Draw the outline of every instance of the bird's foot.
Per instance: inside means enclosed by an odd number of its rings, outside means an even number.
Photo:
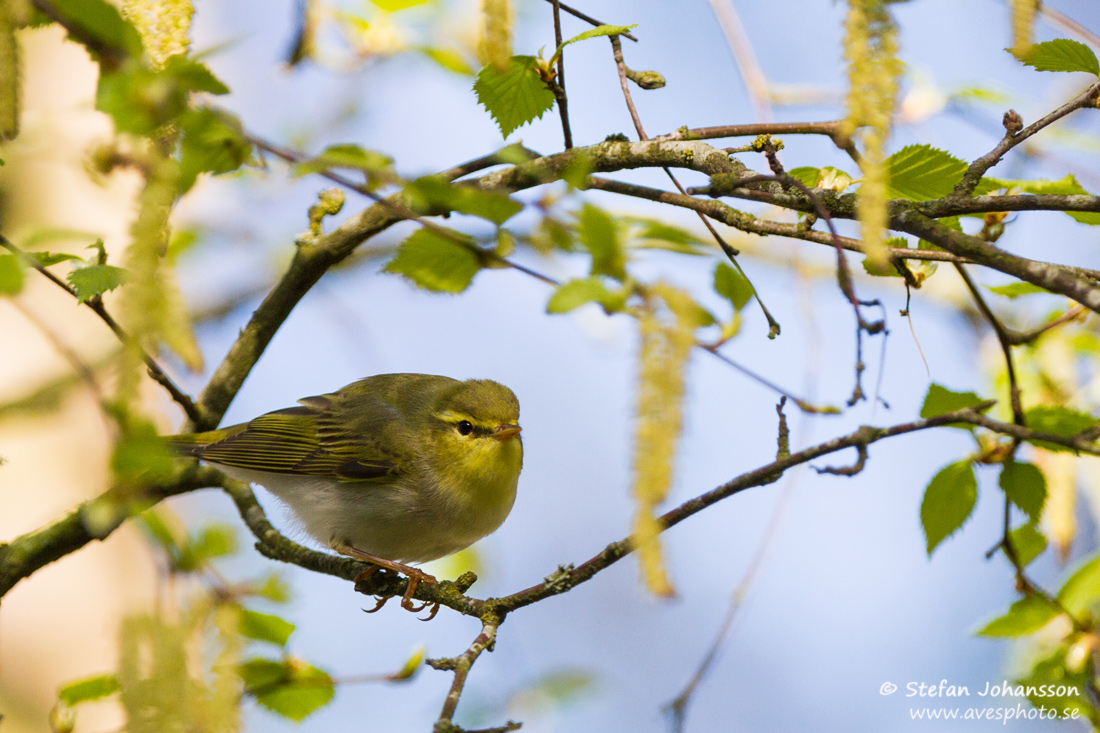
[[[381,568],[405,575],[408,579],[406,589],[401,601],[401,607],[416,614],[431,606],[430,614],[421,621],[430,621],[438,612],[440,603],[425,602],[418,606],[413,603],[413,597],[420,583],[438,584],[438,580],[433,576],[415,568],[365,552],[345,543],[333,541],[332,546],[338,553],[365,561],[372,564],[354,578],[355,585],[370,578]],[[376,606],[366,613],[374,613],[381,609],[390,598],[388,596],[379,598]]]

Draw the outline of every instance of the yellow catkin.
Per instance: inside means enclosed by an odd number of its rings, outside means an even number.
[[[210,598],[199,598],[187,608],[180,609],[176,620],[142,615],[125,618],[120,629],[120,652],[117,676],[129,733],[163,733],[167,731],[203,731],[207,733],[234,733],[240,729],[239,701],[242,689],[238,670],[242,643],[239,630],[239,608],[215,603]]]
[[[192,0],[123,0],[122,13],[138,30],[147,54],[154,67],[161,68],[171,56],[187,53],[190,44],[189,33],[194,9]]]
[[[146,183],[139,195],[137,215],[131,227],[131,242],[126,252],[124,264],[129,280],[121,294],[121,316],[134,341],[134,348],[126,349],[119,379],[119,396],[121,401],[127,402],[136,396],[136,385],[141,367],[139,346],[154,352],[162,340],[165,329],[167,310],[163,294],[161,270],[169,236],[168,217],[177,194],[178,166],[171,158],[151,152],[145,168]]]
[[[863,179],[859,190],[858,211],[863,239],[868,257],[874,266],[885,267],[888,261],[885,239],[887,234],[885,148],[890,133],[897,92],[897,81],[901,72],[901,64],[898,58],[897,28],[882,0],[849,0],[849,11],[845,24],[845,57],[848,62],[849,91],[847,102],[848,112],[842,128],[844,134],[850,136],[860,129]]]
[[[151,152],[145,167],[146,182],[138,198],[138,212],[131,229],[131,240],[124,262],[129,278],[120,298],[121,316],[134,341],[132,348],[124,349],[119,378],[119,400],[125,403],[136,398],[136,387],[142,368],[140,347],[151,353],[156,353],[162,344],[167,345],[192,369],[201,368],[202,360],[174,277],[165,258],[169,235],[168,217],[178,192],[179,169],[175,160],[167,156]]]
[[[182,293],[179,287],[174,269],[166,266],[161,268],[160,278],[163,306],[163,318],[160,326],[160,336],[166,346],[174,352],[192,372],[197,372],[203,369],[204,361],[197,341]]]
[[[1011,0],[1011,21],[1013,36],[1013,53],[1021,55],[1027,52],[1031,45],[1034,20],[1039,8],[1039,0]]]
[[[23,0],[6,0],[0,3],[0,141],[12,139],[17,136],[19,125],[21,86],[21,63],[16,29],[25,22],[26,8]]]
[[[698,310],[686,294],[665,284],[657,284],[652,289],[652,296],[640,319],[640,367],[634,445],[634,493],[636,505],[633,526],[633,540],[636,546],[645,584],[652,593],[666,597],[674,594],[662,557],[659,540],[660,526],[655,517],[655,509],[666,497],[671,485],[677,443],[682,430],[682,411],[684,396],[684,373],[693,342]]]
[[[1068,560],[1076,534],[1077,526],[1075,517],[1076,497],[1077,457],[1068,453],[1058,453],[1035,448],[1033,458],[1034,462],[1042,471],[1046,480],[1047,494],[1042,517],[1042,526],[1044,533],[1057,550],[1060,561],[1064,563]]]
[[[491,65],[501,71],[506,67],[512,54],[512,15],[511,0],[482,0],[483,27],[478,46],[479,60],[486,65]]]

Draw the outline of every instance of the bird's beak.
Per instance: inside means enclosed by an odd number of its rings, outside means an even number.
[[[503,442],[504,441],[513,438],[521,432],[521,427],[514,424],[502,424],[496,428],[490,437]]]

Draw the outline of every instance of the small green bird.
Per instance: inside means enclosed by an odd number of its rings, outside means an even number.
[[[405,574],[411,578],[401,606],[416,611],[410,600],[419,582],[435,582],[435,578],[405,563],[423,563],[457,552],[499,528],[513,506],[522,460],[518,400],[509,388],[490,380],[460,381],[442,376],[415,374],[386,374],[364,378],[330,394],[304,398],[298,406],[270,412],[245,423],[208,432],[171,436],[166,441],[177,451],[212,464],[231,477],[265,486],[291,508],[309,534],[338,552]]]

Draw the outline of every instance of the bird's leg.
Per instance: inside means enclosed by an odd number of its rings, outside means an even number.
[[[412,598],[420,582],[438,583],[436,578],[416,568],[390,560],[385,559],[361,550],[341,541],[335,540],[331,544],[331,548],[340,554],[356,558],[370,563],[375,567],[369,568],[354,579],[356,583],[368,578],[376,572],[379,567],[406,575],[408,579],[406,591],[403,595],[401,603],[402,608],[415,613],[425,609],[430,605],[434,605],[426,620],[433,618],[438,611],[439,604],[430,604],[426,602],[418,607],[413,604]],[[382,605],[378,605],[372,612],[378,610]]]

